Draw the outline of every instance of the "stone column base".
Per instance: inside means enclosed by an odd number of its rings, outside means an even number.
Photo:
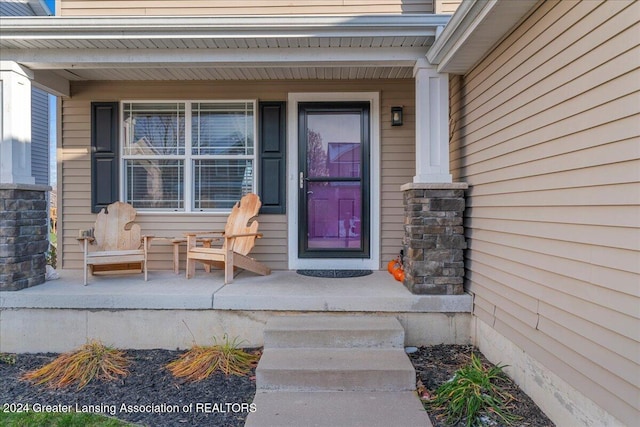
[[[466,183],[438,183],[434,184],[410,183],[402,186],[405,215],[403,247],[404,253],[405,286],[414,294],[458,295],[463,293],[464,266],[463,251],[467,247],[464,235],[463,216],[465,205],[464,191],[469,187]]]
[[[15,291],[40,284],[45,281],[46,264],[45,255],[49,245],[48,238],[47,209],[46,192],[50,190],[48,186],[24,184],[0,184],[0,291]]]

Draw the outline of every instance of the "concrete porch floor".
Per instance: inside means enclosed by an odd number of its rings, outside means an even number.
[[[64,352],[83,344],[90,339],[98,339],[114,347],[145,349],[158,348],[173,349],[211,343],[213,337],[239,337],[247,347],[261,347],[264,341],[263,332],[268,319],[278,316],[305,316],[320,312],[333,316],[395,317],[405,328],[405,344],[418,346],[445,343],[465,344],[470,342],[470,326],[472,299],[470,295],[444,296],[413,295],[385,271],[378,271],[369,276],[345,279],[313,278],[299,275],[294,271],[276,271],[265,277],[246,272],[239,273],[232,284],[224,286],[222,273],[198,271],[195,278],[189,280],[170,271],[149,271],[149,281],[144,281],[142,274],[97,275],[90,278],[88,286],[82,286],[82,271],[62,270],[58,279],[25,290],[0,292],[0,352]]]
[[[316,278],[299,275],[294,271],[274,271],[270,276],[260,276],[247,272],[239,273],[232,284],[224,286],[222,271],[207,273],[199,270],[194,278],[187,280],[183,274],[176,275],[168,271],[149,271],[149,279],[146,283],[141,274],[102,274],[90,277],[88,286],[82,286],[82,272],[77,270],[61,270],[59,279],[20,291],[0,292],[0,308],[122,309],[193,309],[290,311],[383,312],[471,312],[471,296],[467,294],[451,296],[433,295],[414,295],[385,271],[375,271],[372,275],[348,279]]]

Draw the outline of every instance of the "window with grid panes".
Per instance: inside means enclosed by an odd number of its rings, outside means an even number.
[[[142,210],[193,212],[206,211],[228,211],[244,194],[255,191],[255,101],[186,101],[182,102],[123,102],[123,186],[122,191],[125,201]]]

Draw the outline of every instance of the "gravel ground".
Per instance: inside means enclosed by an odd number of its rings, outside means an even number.
[[[429,393],[433,394],[440,385],[449,380],[460,367],[469,363],[471,354],[474,350],[473,346],[467,345],[436,345],[438,346],[422,347],[416,352],[409,355],[416,370],[417,376]],[[530,398],[511,380],[507,379],[499,385],[515,398],[511,412],[521,417],[520,421],[516,422],[513,426],[522,427],[553,427],[554,425]],[[452,426],[445,423],[445,418],[439,413],[435,411],[428,411],[434,427]],[[486,364],[490,364],[480,352],[475,349],[475,354]],[[460,422],[452,427],[464,427],[464,422]],[[489,425],[503,427],[499,423],[486,424]]]
[[[73,387],[63,390],[52,390],[42,386],[35,386],[18,379],[24,372],[41,367],[55,358],[57,354],[18,354],[14,365],[0,363],[0,410],[4,410],[5,404],[28,405],[31,410],[59,410],[65,408],[84,411],[101,411],[116,418],[141,425],[157,427],[170,426],[243,426],[255,393],[255,371],[248,377],[215,375],[201,382],[187,383],[176,379],[163,367],[183,352],[163,350],[127,350],[127,354],[132,358],[129,377],[113,382],[92,382],[79,392]],[[473,346],[440,345],[420,348],[409,356],[415,367],[418,378],[430,393],[440,385],[452,377],[455,371],[470,360]],[[513,412],[523,418],[515,426],[522,427],[553,427],[553,423],[540,410],[512,381],[506,381],[502,386],[515,397]],[[438,413],[431,411],[430,416],[434,427],[446,427],[444,420]],[[482,355],[476,351],[483,361],[488,363]],[[454,427],[465,425],[461,423]]]
[[[42,386],[34,386],[17,378],[26,371],[41,367],[55,358],[57,354],[18,354],[14,365],[0,363],[0,405],[11,404],[24,405],[29,404],[31,410],[58,410],[70,407],[86,412],[97,409],[119,419],[147,426],[243,426],[256,389],[254,372],[248,377],[228,376],[218,373],[207,379],[196,383],[186,383],[173,377],[164,367],[183,352],[163,350],[128,350],[126,354],[132,358],[132,364],[129,369],[130,373],[126,378],[113,382],[94,381],[78,392],[73,386],[63,390],[52,390]],[[51,409],[43,406],[52,405]]]

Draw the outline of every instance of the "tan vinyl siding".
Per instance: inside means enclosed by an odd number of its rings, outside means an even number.
[[[454,14],[457,9],[462,2],[462,0],[434,0],[434,14]]]
[[[640,196],[640,121],[639,25],[640,3],[627,1],[603,2],[545,1],[465,77],[452,77],[450,86],[452,127],[451,162],[455,180],[466,181],[470,186],[465,224],[469,247],[466,260],[468,289],[474,294],[474,314],[621,421],[632,426],[640,416],[637,405],[640,398]]]
[[[350,92],[380,92],[381,126],[381,189],[371,191],[381,191],[381,260],[384,264],[398,253],[402,241],[403,208],[400,186],[411,181],[415,174],[414,115],[414,81],[404,80],[346,81],[342,82],[320,81],[299,81],[267,82],[253,81],[226,83],[212,82],[94,82],[72,83],[72,98],[63,99],[62,114],[62,191],[61,201],[63,213],[62,252],[63,268],[81,268],[82,255],[76,241],[78,230],[91,227],[96,217],[90,213],[90,106],[92,101],[110,101],[156,99],[256,99],[266,101],[286,101],[288,92]],[[170,214],[140,213],[138,219],[144,233],[164,237],[181,236],[184,231],[222,229],[227,215],[205,214]],[[265,234],[252,253],[259,259],[275,269],[287,269],[287,224],[285,215],[259,215],[260,231]],[[152,246],[150,269],[171,269],[171,245],[161,241]],[[396,105],[404,105],[404,127],[390,127],[390,108]]]
[[[185,0],[181,1],[173,0],[59,0],[59,15],[66,16],[108,16],[143,15],[150,16],[157,15],[180,16],[207,15],[215,16],[224,15],[286,15],[309,14],[319,15],[328,14],[420,14],[433,13],[433,0],[273,0],[269,1],[255,0]],[[457,1],[442,1],[447,4]]]

